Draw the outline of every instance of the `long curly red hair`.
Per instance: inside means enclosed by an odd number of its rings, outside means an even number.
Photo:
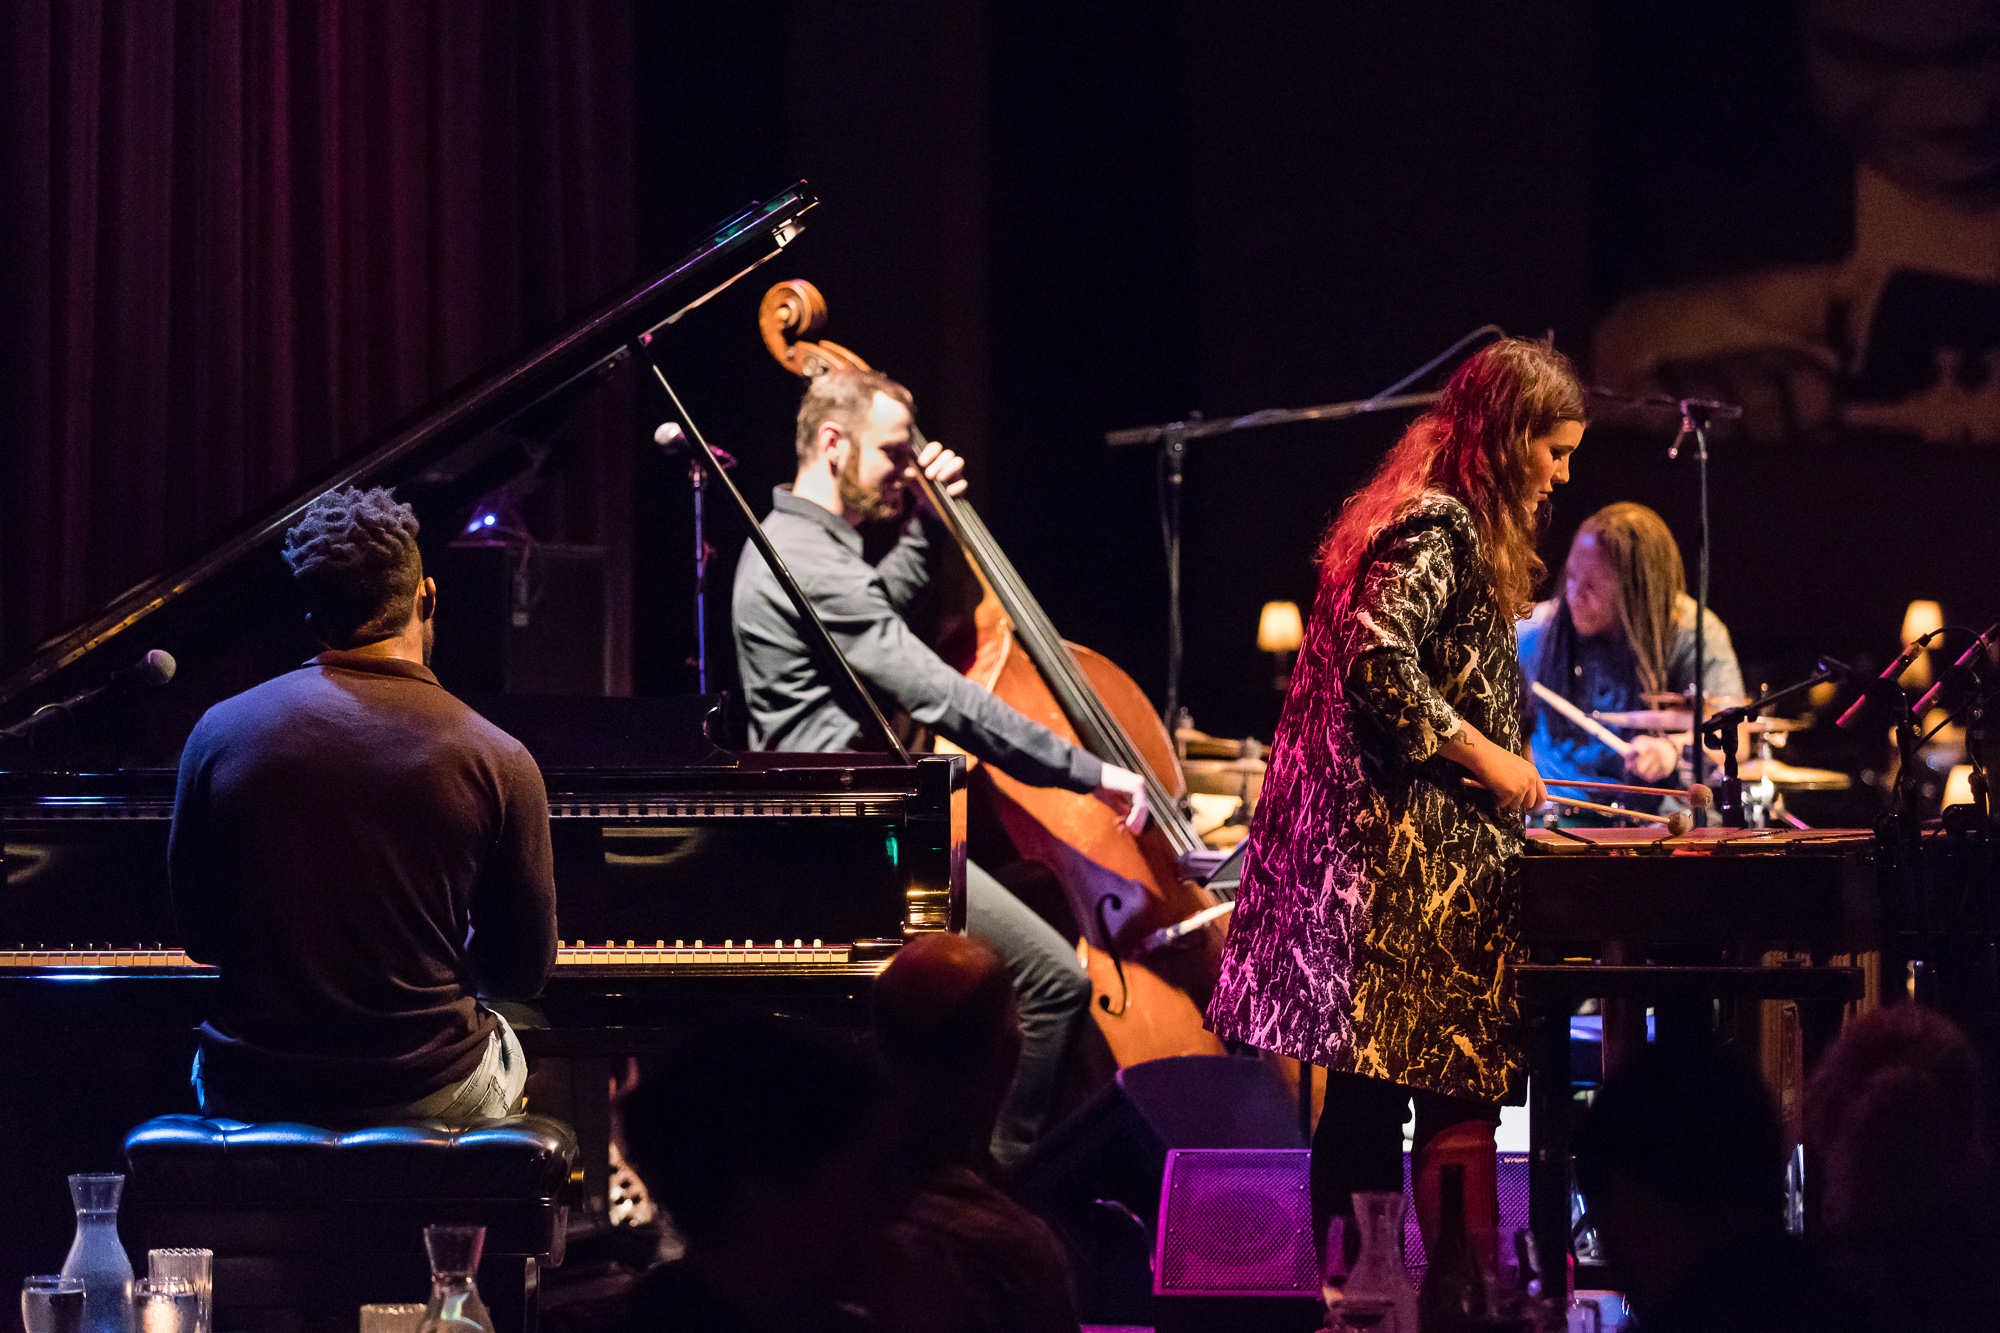
[[[1501,605],[1519,617],[1531,610],[1534,589],[1546,569],[1534,548],[1538,533],[1537,498],[1529,492],[1528,444],[1566,421],[1587,422],[1587,394],[1570,360],[1547,343],[1506,337],[1484,347],[1455,370],[1434,407],[1416,420],[1386,456],[1369,482],[1347,501],[1320,546],[1322,581],[1337,587],[1352,584],[1374,540],[1426,491],[1440,491],[1461,501],[1471,513],[1483,556],[1483,570]]]

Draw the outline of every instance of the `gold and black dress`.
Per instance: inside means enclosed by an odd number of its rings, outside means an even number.
[[[1279,727],[1245,859],[1239,896],[1207,1020],[1216,1034],[1344,1072],[1388,1080],[1447,1096],[1517,1102],[1526,1082],[1510,969],[1518,946],[1517,913],[1503,864],[1522,849],[1523,827],[1437,751],[1465,719],[1498,745],[1521,752],[1521,678],[1514,627],[1489,584],[1470,512],[1450,496],[1428,492],[1377,538],[1351,586],[1320,586]]]

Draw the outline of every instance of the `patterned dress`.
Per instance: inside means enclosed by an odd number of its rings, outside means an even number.
[[[1208,1019],[1216,1034],[1324,1066],[1446,1095],[1493,1101],[1518,1101],[1526,1082],[1510,968],[1518,946],[1517,911],[1504,863],[1523,847],[1522,823],[1462,780],[1465,770],[1436,754],[1464,718],[1499,745],[1519,754],[1522,682],[1513,624],[1485,579],[1472,515],[1453,497],[1427,492],[1377,539],[1352,586],[1320,588],[1281,720],[1243,866],[1241,886]]]

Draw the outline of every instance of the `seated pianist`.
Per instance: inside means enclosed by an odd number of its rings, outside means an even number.
[[[344,489],[316,499],[286,536],[283,552],[326,650],[297,668],[215,705],[193,729],[181,761],[168,860],[173,900],[189,956],[220,968],[219,1006],[201,1027],[192,1080],[203,1115],[245,1121],[291,1120],[338,1128],[414,1118],[461,1125],[519,1111],[528,1070],[513,1029],[479,997],[531,998],[554,967],[556,919],[548,808],[541,772],[523,747],[443,689],[428,666],[439,592],[421,568],[415,513],[385,490]]]

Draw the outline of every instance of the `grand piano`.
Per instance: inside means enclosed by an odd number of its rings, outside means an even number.
[[[340,486],[389,486],[417,508],[429,548],[461,531],[482,498],[532,464],[524,439],[595,385],[640,363],[659,332],[777,253],[798,234],[816,200],[803,182],[727,221],[681,261],[606,301],[544,343],[466,382],[256,512],[192,560],[152,577],[56,637],[0,680],[0,1004],[11,1067],[86,1082],[69,1061],[84,1048],[129,1076],[98,1099],[112,1134],[141,1115],[186,1107],[145,1102],[138,1088],[180,1088],[215,977],[179,952],[164,861],[179,748],[206,707],[313,655],[278,549],[284,532],[317,495]],[[964,840],[961,758],[866,754],[807,756],[729,753],[714,739],[718,700],[494,697],[467,700],[524,742],[544,770],[552,814],[562,944],[555,975],[522,1032],[532,1053],[571,1057],[602,1096],[604,1069],[620,1054],[656,1045],[685,1015],[731,1007],[861,1020],[870,982],[909,936],[963,926]],[[178,663],[169,683],[153,688],[133,668],[155,649]],[[594,1193],[603,1196],[602,1152],[591,1156]],[[587,1090],[577,1111],[586,1121],[602,1115]],[[578,1124],[589,1150],[603,1124]]]

